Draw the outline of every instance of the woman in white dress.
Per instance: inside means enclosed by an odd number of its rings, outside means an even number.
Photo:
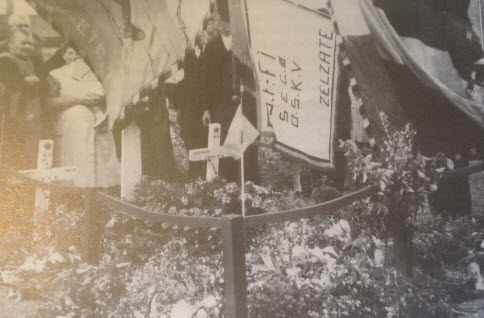
[[[120,184],[120,165],[116,155],[114,140],[111,132],[98,129],[103,117],[99,112],[105,102],[102,90],[102,86],[90,69],[80,58],[73,46],[64,46],[63,51],[63,57],[66,64],[61,67],[50,72],[49,77],[50,97],[48,102],[54,114],[54,128],[56,136],[55,142],[57,163],[62,166],[76,166],[77,172],[73,185],[81,187],[112,187]]]

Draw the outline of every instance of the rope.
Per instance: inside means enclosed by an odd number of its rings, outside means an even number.
[[[148,219],[155,222],[194,228],[217,228],[221,227],[221,218],[217,217],[206,217],[184,216],[170,214],[159,212],[151,211],[123,201],[102,192],[96,192],[95,199],[106,206],[118,211],[129,213],[130,215],[144,219]]]
[[[80,192],[84,193],[89,192],[95,192],[100,190],[104,190],[107,188],[93,187],[84,187],[68,186],[51,183],[42,182],[26,176],[12,168],[8,166],[0,164],[0,175],[6,175],[12,177],[21,181],[43,189],[56,191],[63,192]],[[442,175],[443,178],[462,177],[470,175],[484,170],[484,161],[479,163],[455,170],[449,171]]]
[[[0,174],[7,175],[24,182],[43,189],[59,192],[84,193],[95,193],[95,200],[115,210],[123,211],[142,218],[172,225],[176,225],[197,228],[220,228],[222,223],[221,218],[215,217],[201,217],[181,216],[162,213],[147,210],[113,197],[101,191],[104,188],[66,186],[58,185],[39,181],[26,176],[10,167],[0,165]],[[244,217],[248,226],[266,224],[285,221],[293,221],[303,218],[307,218],[344,207],[358,201],[370,196],[378,192],[379,188],[375,186],[369,186],[364,188],[327,202],[312,206],[299,209],[270,214],[257,215]],[[478,164],[448,172],[443,174],[443,178],[458,177],[466,176],[484,170],[484,162]]]

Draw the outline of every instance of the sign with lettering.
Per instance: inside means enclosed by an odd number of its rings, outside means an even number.
[[[336,36],[331,20],[315,11],[303,9],[289,2],[277,0],[247,0],[248,26],[251,50],[259,86],[261,114],[262,114],[262,132],[273,131],[276,140],[275,147],[293,157],[303,160],[316,167],[333,167],[333,143],[335,124],[335,106],[338,70]]]
[[[209,126],[208,144],[208,148],[199,149],[195,149],[189,150],[189,161],[207,161],[206,174],[206,181],[212,181],[218,178],[219,170],[219,159],[230,156],[220,145],[221,131],[221,125],[217,123],[210,123]]]
[[[189,151],[189,160],[192,161],[202,161],[222,158],[229,157],[231,156],[231,152],[227,151],[224,146],[220,147],[212,148],[194,149]]]

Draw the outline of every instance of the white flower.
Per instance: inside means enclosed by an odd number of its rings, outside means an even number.
[[[54,251],[54,247],[53,246],[49,246],[47,250],[48,254],[48,260],[53,264],[57,263],[55,262],[63,263],[65,260],[59,253]]]
[[[37,257],[38,256],[34,254],[34,255],[29,256],[25,261],[19,268],[19,269],[27,271],[34,271],[38,273],[42,272],[44,270],[45,266],[47,260],[45,259],[42,260]]]
[[[339,222],[335,224],[330,228],[325,230],[323,234],[326,236],[333,238],[336,238],[342,241],[347,241],[351,240],[351,229],[348,222],[345,220],[340,220]]]
[[[175,318],[190,318],[194,315],[194,311],[191,305],[184,300],[181,300],[174,305],[169,315],[170,317]]]
[[[171,206],[168,211],[168,213],[172,214],[176,213],[177,210],[176,209],[174,206]]]
[[[301,246],[294,246],[292,250],[292,254],[293,258],[295,261],[299,261],[304,260],[307,256],[307,251]]]

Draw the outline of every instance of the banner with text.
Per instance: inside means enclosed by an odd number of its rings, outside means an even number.
[[[134,99],[142,89],[153,84],[160,75],[166,71],[182,57],[187,43],[178,17],[169,8],[164,0],[145,0],[141,1],[123,0],[30,0],[28,1],[39,14],[54,25],[58,31],[71,40],[84,52],[87,58],[103,85],[107,103],[107,110],[111,124],[118,117],[124,107]]]
[[[258,80],[262,121],[262,132],[273,131],[276,139],[276,148],[295,158],[301,159],[317,167],[333,167],[333,139],[335,127],[335,108],[338,70],[336,36],[331,20],[315,11],[303,9],[289,2],[278,0],[246,0],[246,4],[249,39],[255,71]]]

